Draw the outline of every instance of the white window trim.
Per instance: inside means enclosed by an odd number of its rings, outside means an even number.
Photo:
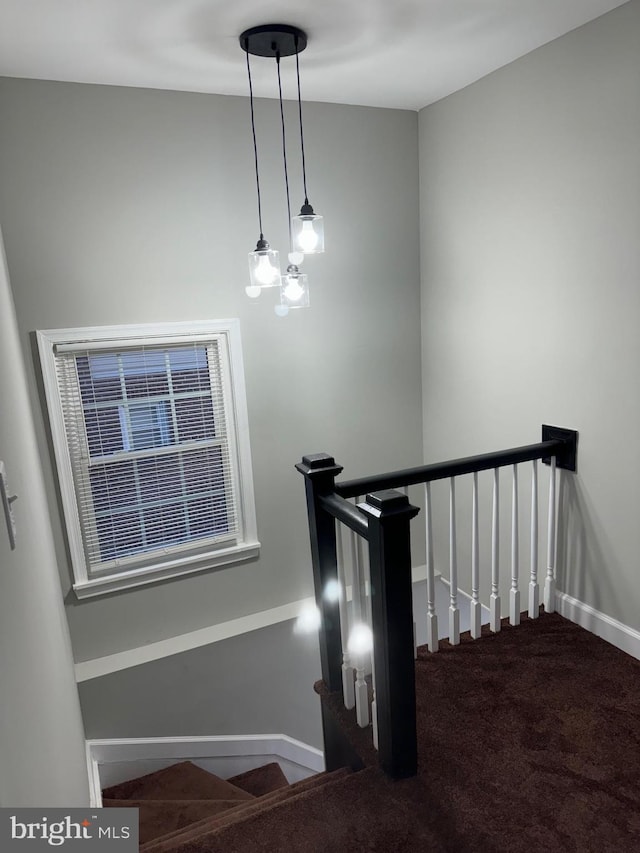
[[[91,327],[74,329],[40,330],[36,332],[61,497],[74,579],[73,588],[79,599],[115,592],[212,568],[256,558],[260,550],[257,533],[248,418],[239,319]],[[212,336],[222,337],[225,344],[223,358],[228,362],[230,381],[225,384],[225,408],[231,415],[235,428],[229,431],[230,451],[236,462],[240,528],[236,543],[204,553],[185,547],[185,554],[163,562],[112,574],[89,577],[87,569],[70,455],[67,443],[63,410],[58,388],[56,365],[56,352],[102,349],[110,344],[147,345],[173,343],[190,343],[210,340]]]

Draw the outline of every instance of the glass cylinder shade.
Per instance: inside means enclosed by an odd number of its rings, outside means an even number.
[[[308,278],[306,274],[292,273],[288,273],[281,278],[280,303],[281,305],[291,309],[309,307],[309,297]]]
[[[306,254],[315,254],[324,252],[324,223],[323,216],[315,214],[302,214],[291,218],[293,245],[295,249]]]
[[[276,286],[280,284],[281,276],[279,257],[279,251],[268,248],[252,250],[248,255],[251,287],[263,288]]]

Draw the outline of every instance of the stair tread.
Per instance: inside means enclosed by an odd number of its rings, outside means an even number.
[[[289,783],[280,766],[276,761],[271,763],[252,769],[227,779],[226,781],[250,793],[256,797],[263,796],[263,795],[288,786]]]
[[[251,811],[240,819],[195,836],[178,839],[172,845],[159,848],[165,853],[284,853],[325,853],[332,850],[341,853],[360,853],[365,850],[385,852],[396,850],[444,853],[454,848],[445,845],[424,821],[416,820],[417,810],[424,811],[424,801],[420,798],[405,798],[407,782],[395,782],[385,777],[380,768],[370,767],[354,773],[347,773],[318,788],[300,792],[265,809]]]
[[[191,824],[224,812],[238,806],[239,800],[207,799],[173,800],[125,799],[108,799],[103,799],[103,808],[139,808],[139,844],[143,844],[172,832],[183,829]]]
[[[224,780],[188,761],[184,761],[143,776],[103,789],[103,799],[135,800],[163,800],[218,799],[242,801],[255,799],[251,793]]]
[[[222,814],[205,819],[179,830],[158,838],[147,845],[140,847],[140,853],[165,853],[179,849],[185,844],[191,844],[204,837],[209,838],[224,827],[243,821],[254,814],[260,814],[275,807],[281,803],[288,802],[308,792],[322,788],[352,773],[349,768],[341,768],[332,772],[317,774],[265,795],[250,802],[242,803]]]

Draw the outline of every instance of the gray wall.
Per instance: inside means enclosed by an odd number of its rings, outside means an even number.
[[[273,313],[274,297],[264,294],[256,304],[245,296],[248,251],[254,247],[258,232],[248,102],[243,98],[10,79],[0,80],[0,211],[22,342],[30,360],[29,333],[39,328],[230,317],[241,318],[261,554],[258,561],[79,603],[70,591],[68,563],[42,419],[39,430],[75,660],[88,660],[295,600],[313,593],[301,476],[292,467],[304,453],[327,450],[354,476],[418,463],[422,455],[421,412],[417,154],[417,117],[415,113],[323,104],[305,104],[305,137],[311,202],[326,218],[327,254],[304,262],[312,287],[312,308],[279,320]],[[265,233],[271,244],[286,252],[286,215],[276,102],[258,101],[257,112]],[[293,204],[302,203],[297,148],[291,135]],[[39,407],[33,365],[30,374],[32,400]],[[287,112],[295,120],[295,104],[288,104]]]
[[[19,496],[12,506],[16,528],[15,546],[12,550],[5,524],[4,511],[0,510],[0,689],[2,697],[0,715],[0,807],[88,806],[89,792],[82,720],[75,681],[70,640],[63,609],[44,485],[37,452],[17,326],[0,233],[0,438],[0,458],[5,464],[10,493]]]
[[[317,636],[295,634],[293,622],[288,621],[204,647],[79,684],[82,709],[88,738],[129,737],[161,737],[283,733],[322,749],[320,704],[312,684],[321,677],[319,662]]]
[[[559,548],[560,588],[633,628],[640,629],[640,595],[638,584],[640,451],[637,438],[640,413],[638,370],[640,351],[640,160],[640,3],[634,0],[419,113],[420,151],[423,345],[423,394],[426,461],[486,451],[536,441],[543,421],[580,430],[579,475],[563,480],[561,513],[568,526]],[[510,500],[505,478],[504,498]]]

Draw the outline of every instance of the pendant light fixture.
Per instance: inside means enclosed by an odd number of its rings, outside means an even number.
[[[298,269],[306,254],[324,251],[324,240],[322,228],[322,217],[316,215],[308,202],[306,186],[306,172],[298,54],[306,48],[307,40],[306,34],[298,28],[287,25],[274,24],[255,27],[242,33],[239,40],[242,49],[246,52],[257,188],[260,235],[255,251],[249,253],[251,284],[245,290],[250,297],[258,297],[263,288],[280,285],[280,304],[275,307],[275,313],[279,316],[287,316],[290,308],[309,307],[309,292],[307,276]],[[290,249],[286,274],[280,277],[278,253],[271,249],[262,232],[261,202],[251,74],[249,54],[257,56],[275,58],[277,70],[283,155]],[[300,216],[291,218],[286,145],[286,136],[280,67],[280,59],[296,54],[298,102],[303,178],[305,201]]]
[[[286,275],[282,276],[281,284],[279,309],[276,313],[280,316],[286,316],[290,308],[309,307],[309,296],[307,276],[300,273],[299,265],[304,259],[304,254],[294,249],[292,230],[292,224],[287,159],[286,132],[283,103],[280,61],[280,54],[276,53],[276,58],[282,142],[283,164],[287,207],[289,242],[288,264]]]
[[[299,215],[293,218],[292,223],[294,236],[293,241],[295,248],[304,254],[316,254],[324,252],[324,224],[323,217],[315,213],[308,199],[304,142],[299,64],[299,50],[296,48],[296,67],[300,134],[304,199]]]
[[[241,37],[241,44],[245,45],[250,98],[250,105],[255,167],[259,229],[259,237],[255,249],[248,254],[250,278],[250,285],[245,288],[247,294],[251,299],[259,296],[263,288],[275,286],[280,283],[280,273],[279,252],[271,248],[263,233],[257,143],[256,139],[253,94],[248,45],[248,39],[243,43],[244,33]]]

